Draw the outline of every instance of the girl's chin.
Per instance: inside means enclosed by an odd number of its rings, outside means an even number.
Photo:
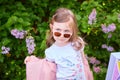
[[[67,43],[67,41],[63,40],[59,40],[61,41],[56,41],[56,42],[61,44],[62,43]]]
[[[55,44],[60,45],[65,45],[69,42],[63,41],[58,41],[56,42],[55,43]]]

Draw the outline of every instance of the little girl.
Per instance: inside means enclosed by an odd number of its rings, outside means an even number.
[[[47,39],[47,47],[48,47],[45,51],[45,56],[46,54],[45,60],[48,62],[56,64],[56,80],[93,80],[93,77],[89,67],[88,62],[84,55],[84,49],[85,43],[82,38],[81,38],[76,34],[78,33],[77,22],[75,16],[72,12],[72,11],[66,8],[61,8],[57,9],[50,22],[50,32]],[[30,62],[30,56],[29,59],[26,59],[25,62]],[[49,80],[48,78],[47,80]]]

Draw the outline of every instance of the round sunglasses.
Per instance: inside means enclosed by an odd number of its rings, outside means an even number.
[[[54,32],[54,34],[56,37],[60,37],[62,34],[63,33],[58,32]],[[68,38],[72,35],[70,34],[66,33],[62,36],[64,36],[64,38]]]

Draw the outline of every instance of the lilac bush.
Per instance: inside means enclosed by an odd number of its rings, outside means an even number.
[[[28,31],[22,30],[21,31],[16,29],[12,29],[11,32],[11,33],[15,38],[20,39],[25,39],[26,43],[26,47],[28,51],[28,54],[32,54],[34,52],[35,48],[35,46],[36,46],[34,42],[34,38],[31,36],[26,36],[30,33],[26,32]]]

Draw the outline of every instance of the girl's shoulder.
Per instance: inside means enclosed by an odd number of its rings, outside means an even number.
[[[45,54],[51,55],[54,56],[55,55],[56,49],[55,45],[51,45],[51,46],[45,49]]]

